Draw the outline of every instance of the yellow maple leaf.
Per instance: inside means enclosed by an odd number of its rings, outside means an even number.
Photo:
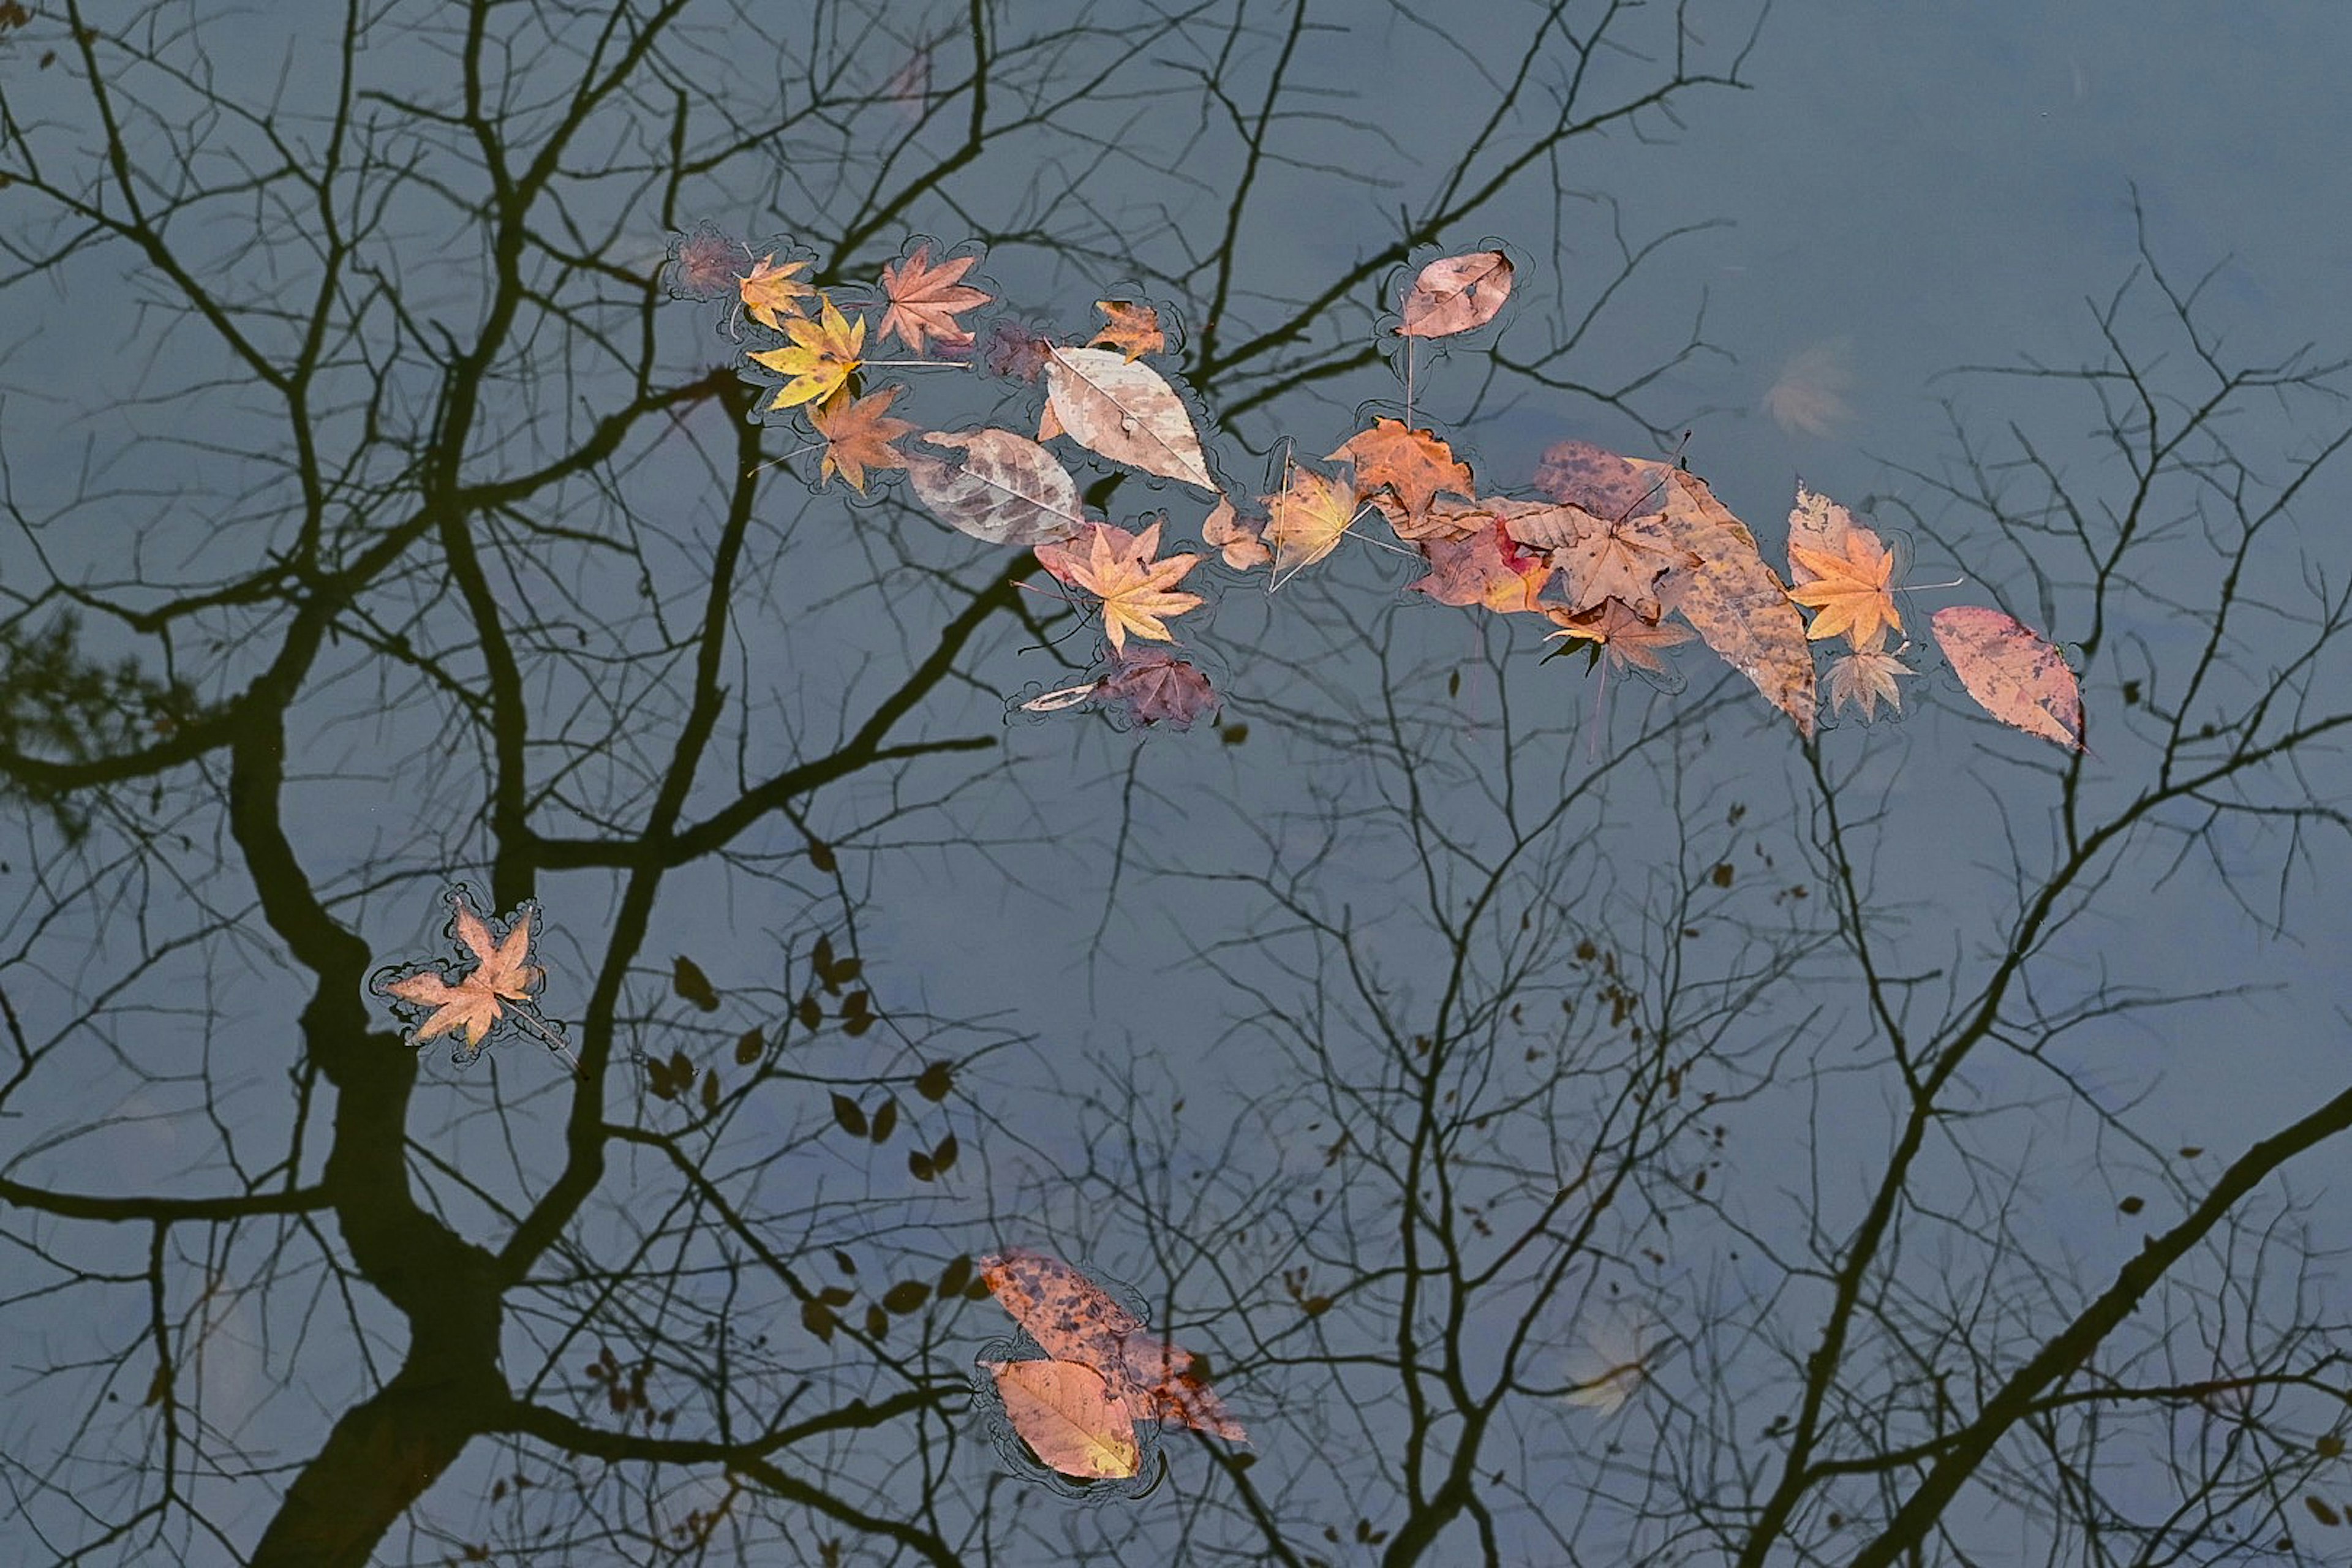
[[[1161,524],[1155,522],[1138,536],[1107,523],[1092,523],[1086,554],[1081,558],[1075,542],[1038,545],[1034,552],[1041,564],[1057,579],[1094,594],[1102,600],[1106,635],[1114,651],[1122,651],[1127,635],[1160,641],[1173,641],[1164,618],[1185,613],[1204,602],[1199,595],[1174,590],[1174,586],[1201,559],[1196,553],[1183,552],[1155,562]]]
[[[821,295],[821,313],[815,321],[801,318],[783,321],[782,328],[792,341],[785,348],[751,352],[748,357],[765,367],[792,377],[767,407],[771,410],[825,400],[841,389],[861,363],[866,324],[862,315],[853,323],[846,320],[828,298]]]
[[[1818,551],[1794,544],[1790,547],[1790,563],[1811,578],[1788,590],[1790,599],[1817,611],[1807,631],[1808,639],[1819,640],[1843,633],[1857,651],[1878,646],[1884,629],[1902,630],[1900,616],[1890,593],[1894,557],[1869,530],[1857,524],[1847,529],[1840,552]]]
[[[410,1044],[420,1045],[444,1034],[462,1030],[468,1050],[476,1049],[503,1012],[502,1001],[526,1001],[541,976],[539,967],[527,963],[532,926],[528,910],[520,911],[503,941],[493,942],[488,926],[459,900],[455,900],[455,934],[477,960],[477,966],[453,985],[429,969],[382,985],[383,993],[407,1002],[434,1007],[435,1011],[407,1036]]]
[[[1349,528],[1358,511],[1357,489],[1352,482],[1342,483],[1300,466],[1284,491],[1262,498],[1268,510],[1268,521],[1262,537],[1275,551],[1274,567],[1277,575],[1310,565],[1328,555]]]
[[[748,313],[761,325],[779,330],[782,327],[782,316],[799,318],[803,313],[797,300],[814,295],[816,290],[794,278],[810,264],[801,260],[777,265],[772,252],[739,280],[740,298]]]

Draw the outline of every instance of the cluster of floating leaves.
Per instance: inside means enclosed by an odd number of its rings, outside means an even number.
[[[670,289],[685,298],[714,298],[719,268],[732,266],[737,310],[777,343],[744,350],[744,374],[776,386],[761,416],[804,418],[823,481],[837,476],[862,494],[874,475],[901,471],[914,498],[945,524],[994,546],[1029,550],[1061,591],[1101,617],[1108,670],[1024,701],[1032,712],[1089,705],[1138,722],[1183,727],[1217,705],[1208,676],[1181,653],[1136,655],[1129,639],[1174,644],[1176,621],[1205,602],[1182,584],[1212,552],[1233,572],[1266,571],[1269,592],[1328,558],[1372,518],[1427,569],[1409,586],[1446,605],[1549,619],[1556,639],[1615,669],[1666,677],[1668,650],[1696,639],[1724,658],[1811,740],[1822,704],[1867,721],[1902,710],[1909,665],[1890,548],[1843,506],[1800,486],[1790,520],[1787,578],[1763,560],[1753,533],[1687,468],[1569,440],[1545,453],[1531,497],[1485,490],[1442,436],[1402,419],[1379,416],[1313,464],[1286,461],[1273,494],[1237,497],[1213,469],[1185,394],[1168,368],[1169,332],[1158,307],[1134,299],[1097,300],[1102,323],[1087,342],[1063,341],[1012,319],[971,321],[995,296],[973,280],[979,250],[917,239],[872,282],[814,282],[815,259],[782,241],[758,253],[704,226],[673,247]],[[1967,691],[2002,722],[2080,750],[2083,717],[2074,677],[2054,647],[1999,610],[1961,605],[1932,616],[1928,626]],[[971,366],[1044,388],[1035,435],[1001,427],[929,429],[896,413],[905,383],[866,389],[866,375],[887,365]],[[1407,344],[1485,328],[1510,300],[1517,268],[1501,249],[1433,259],[1403,289],[1391,332]],[[1087,514],[1058,441],[1114,468],[1196,490],[1205,501],[1198,551],[1160,552],[1164,516],[1133,531]],[[894,341],[922,359],[876,361],[868,345]],[[1815,644],[1837,648],[1818,668]]]

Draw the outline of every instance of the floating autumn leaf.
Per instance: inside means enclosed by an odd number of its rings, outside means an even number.
[[[1406,294],[1397,331],[1403,336],[1432,338],[1470,331],[1493,319],[1509,294],[1515,275],[1511,261],[1499,251],[1480,251],[1437,260],[1423,268]]]
[[[1216,489],[1189,413],[1170,383],[1152,367],[1125,359],[1113,351],[1090,348],[1050,349],[1045,369],[1049,413],[1063,432],[1102,456],[1148,473],[1177,479],[1210,490]]]
[[[772,251],[739,281],[740,298],[747,312],[759,323],[771,329],[782,330],[785,318],[801,318],[804,313],[797,301],[815,295],[816,289],[796,279],[810,264],[803,260],[778,264]]]
[[[1997,720],[2081,752],[2083,716],[2077,679],[2056,647],[2001,611],[1980,606],[1956,606],[1935,612],[1930,624],[1938,642],[1969,695]]]
[[[766,407],[773,410],[826,399],[841,389],[862,362],[866,323],[862,315],[852,324],[827,298],[824,298],[817,319],[795,318],[782,322],[791,342],[783,348],[749,353],[749,359],[791,378]]]
[[[699,222],[690,233],[674,234],[661,277],[672,298],[696,301],[710,300],[736,291],[743,279],[737,268],[749,252],[745,246],[707,219]]]
[[[1164,619],[1196,608],[1203,602],[1198,595],[1174,591],[1174,585],[1199,562],[1199,556],[1186,552],[1156,561],[1161,524],[1156,521],[1139,536],[1108,523],[1091,522],[1083,554],[1076,542],[1039,545],[1034,552],[1041,564],[1060,581],[1096,595],[1102,602],[1106,635],[1115,653],[1122,649],[1129,634],[1156,641],[1173,640]]]
[[[1664,507],[1664,484],[1658,471],[1666,466],[1628,458],[1583,440],[1567,439],[1554,444],[1540,456],[1534,478],[1535,487],[1546,495],[1603,518],[1624,518],[1659,511]]]
[[[950,526],[989,543],[1030,546],[1068,539],[1084,521],[1074,479],[1045,448],[1013,433],[994,428],[962,433],[928,432],[921,441],[930,447],[960,449],[961,463],[954,465],[917,447],[903,453],[911,488],[927,507]]]
[[[1903,664],[1895,653],[1881,647],[1854,651],[1833,658],[1828,668],[1826,683],[1833,714],[1849,706],[1857,708],[1865,722],[1875,719],[1877,704],[1883,700],[1897,712],[1902,709],[1901,692],[1895,682],[1898,679],[1915,676],[1916,672]]]
[[[1667,673],[1658,650],[1688,642],[1696,634],[1687,627],[1671,623],[1645,619],[1622,600],[1612,597],[1591,608],[1575,612],[1555,606],[1546,612],[1561,628],[1545,639],[1570,638],[1585,641],[1605,654],[1612,668],[1636,668],[1657,675]]]
[[[1666,464],[1628,459],[1637,469],[1662,483],[1668,525],[1677,544],[1697,557],[1699,564],[1670,573],[1660,584],[1661,603],[1686,618],[1704,641],[1795,722],[1802,738],[1811,739],[1816,725],[1816,672],[1804,626],[1778,575],[1762,561],[1752,534],[1697,477]]]
[[[1900,634],[1903,626],[1890,591],[1895,559],[1874,532],[1832,502],[1819,512],[1820,527],[1807,526],[1801,539],[1795,520],[1801,514],[1813,521],[1805,505],[1809,493],[1801,489],[1789,548],[1792,584],[1790,598],[1817,611],[1807,634],[1812,641],[1843,634],[1857,653],[1878,647],[1887,628]],[[1822,536],[1821,543],[1811,542],[1815,533]]]
[[[1091,1366],[1113,1384],[1140,1418],[1169,1417],[1237,1442],[1247,1442],[1246,1434],[1191,1370],[1192,1355],[1147,1333],[1140,1321],[1082,1273],[1057,1259],[1026,1249],[1010,1248],[1001,1254],[979,1259],[981,1276],[993,1296],[1053,1359]]]
[[[889,416],[887,410],[905,387],[894,384],[853,401],[843,392],[811,413],[812,424],[827,443],[821,465],[821,479],[837,473],[862,495],[868,469],[904,468],[908,464],[891,443],[919,428],[916,424]]]
[[[1503,613],[1539,610],[1537,595],[1552,575],[1552,566],[1543,556],[1520,550],[1498,518],[1488,529],[1460,541],[1429,540],[1421,546],[1430,567],[1429,574],[1407,585],[1447,605],[1475,605]]]
[[[397,1002],[431,1010],[405,1037],[408,1044],[418,1047],[445,1034],[458,1033],[464,1044],[453,1059],[469,1060],[513,1003],[523,1012],[543,982],[545,972],[529,962],[529,953],[541,915],[536,901],[524,901],[508,918],[502,937],[468,907],[469,891],[461,886],[446,894],[453,913],[446,934],[474,960],[473,967],[452,983],[432,968],[394,978],[381,973],[372,981],[372,990]],[[552,1043],[562,1043],[541,1026]]]
[[[1146,724],[1165,723],[1177,730],[1186,729],[1194,720],[1215,708],[1217,700],[1208,677],[1195,666],[1176,655],[1157,649],[1133,649],[1115,658],[1113,672],[1097,684],[1096,699],[1122,705],[1130,720]]]
[[[1225,564],[1234,570],[1245,570],[1272,562],[1272,552],[1265,545],[1259,530],[1243,521],[1229,500],[1222,497],[1202,525],[1202,542],[1219,551]]]
[[[1121,352],[1127,359],[1133,360],[1145,353],[1160,352],[1167,344],[1155,310],[1149,305],[1123,300],[1097,300],[1095,307],[1108,318],[1107,323],[1091,341],[1091,345],[1108,345]]]
[[[1470,538],[1492,526],[1498,518],[1508,522],[1518,515],[1519,508],[1538,505],[1493,497],[1459,501],[1439,496],[1423,512],[1414,515],[1392,494],[1381,489],[1366,498],[1367,503],[1384,519],[1402,541],[1423,544],[1434,540],[1458,540]]]
[[[1354,484],[1337,481],[1300,465],[1283,491],[1263,498],[1269,517],[1263,537],[1274,548],[1274,568],[1279,578],[1328,556],[1351,525],[1359,510]]]
[[[1569,607],[1573,611],[1591,608],[1612,597],[1622,601],[1645,619],[1656,621],[1662,613],[1658,584],[1667,572],[1699,565],[1700,558],[1682,544],[1663,512],[1606,520],[1570,503],[1559,503],[1535,516],[1513,520],[1513,536],[1530,547],[1547,545],[1549,559],[1559,570]]]
[[[1409,521],[1425,512],[1441,491],[1468,499],[1475,495],[1469,466],[1454,459],[1447,444],[1427,429],[1409,428],[1402,421],[1382,416],[1367,430],[1358,432],[1326,459],[1353,464],[1360,493],[1390,489],[1403,505]]]
[[[879,330],[885,338],[895,335],[913,353],[922,354],[929,339],[936,337],[945,343],[968,343],[972,336],[957,319],[961,313],[991,300],[993,296],[960,281],[978,259],[973,256],[956,257],[936,266],[929,264],[929,242],[923,242],[904,261],[885,265],[881,289],[889,302]]]
[[[1095,1369],[1074,1361],[1034,1359],[979,1363],[991,1372],[1013,1430],[1044,1464],[1060,1473],[1086,1479],[1120,1479],[1136,1475],[1141,1460],[1132,1415],[1119,1395]]]

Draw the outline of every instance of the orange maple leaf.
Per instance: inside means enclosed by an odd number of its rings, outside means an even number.
[[[1089,346],[1107,345],[1120,350],[1130,362],[1147,353],[1158,353],[1165,348],[1165,337],[1155,310],[1148,305],[1120,300],[1097,300],[1095,307],[1109,320],[1090,342]]]
[[[1631,666],[1663,675],[1666,669],[1656,650],[1691,641],[1696,633],[1682,626],[1643,618],[1623,601],[1611,596],[1593,608],[1576,612],[1556,607],[1546,612],[1562,629],[1548,636],[1546,640],[1563,638],[1581,639],[1595,645],[1595,651],[1605,653],[1612,668],[1622,669]]]
[[[475,967],[453,985],[429,969],[379,985],[381,992],[402,1001],[432,1007],[435,1011],[405,1037],[411,1045],[420,1045],[442,1035],[462,1030],[467,1052],[475,1051],[504,1011],[504,1001],[525,1002],[542,978],[542,970],[528,963],[534,910],[528,904],[517,910],[504,940],[493,941],[488,926],[465,904],[463,898],[453,893],[454,933],[477,960]]]
[[[782,322],[791,343],[784,348],[750,353],[749,359],[792,377],[768,406],[771,410],[826,400],[842,388],[862,362],[866,322],[862,316],[850,323],[827,297],[820,296],[822,307],[818,320],[794,319]]]
[[[904,386],[894,384],[854,401],[841,391],[811,413],[812,423],[827,443],[821,467],[821,479],[837,472],[853,487],[864,494],[866,469],[904,468],[907,462],[890,443],[920,428],[917,424],[889,416],[887,410]]]
[[[799,317],[803,314],[797,300],[814,295],[816,290],[794,278],[809,265],[805,260],[777,265],[772,252],[760,260],[750,274],[738,280],[741,302],[751,318],[768,328],[782,330],[782,316]]]
[[[1173,641],[1164,618],[1186,613],[1204,602],[1198,595],[1173,591],[1174,586],[1201,559],[1196,553],[1179,553],[1155,562],[1161,525],[1156,521],[1139,535],[1100,521],[1091,524],[1087,555],[1081,559],[1074,542],[1039,545],[1034,552],[1041,564],[1059,580],[1096,595],[1102,600],[1106,635],[1114,651],[1122,651],[1128,634],[1157,641]]]
[[[972,334],[955,319],[962,312],[992,300],[993,296],[959,281],[977,260],[972,256],[958,257],[935,267],[929,264],[929,245],[926,241],[901,263],[885,264],[882,289],[889,302],[879,329],[884,336],[897,335],[914,353],[922,353],[929,338],[936,337],[945,343],[961,344],[970,342]]]
[[[1790,561],[1806,578],[1788,590],[1790,599],[1817,610],[1806,635],[1811,641],[1844,634],[1857,653],[1878,645],[1885,629],[1902,630],[1900,616],[1890,592],[1894,558],[1869,529],[1854,523],[1846,530],[1839,551],[1819,551],[1790,543]]]
[[[1475,494],[1469,467],[1454,459],[1447,444],[1428,428],[1408,428],[1402,420],[1381,416],[1368,429],[1356,434],[1326,458],[1354,464],[1359,491],[1391,488],[1412,519],[1424,513],[1441,490],[1468,499]]]

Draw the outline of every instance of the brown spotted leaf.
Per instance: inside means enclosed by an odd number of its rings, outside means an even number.
[[[1090,346],[1104,345],[1118,350],[1130,362],[1145,353],[1160,352],[1167,344],[1155,310],[1147,304],[1120,300],[1097,300],[1095,307],[1108,318],[1107,323],[1091,341]]]
[[[1802,622],[1778,575],[1762,560],[1751,533],[1695,475],[1663,463],[1635,463],[1663,483],[1666,520],[1675,543],[1696,557],[1699,564],[1670,573],[1660,584],[1661,602],[1685,617],[1711,648],[1744,676],[1810,740],[1816,727],[1816,669]]]

